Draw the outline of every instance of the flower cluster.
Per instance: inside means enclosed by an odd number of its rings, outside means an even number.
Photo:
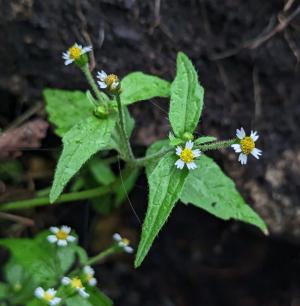
[[[91,51],[93,47],[89,46],[83,47],[83,46],[76,43],[71,47],[65,52],[64,51],[62,57],[65,61],[65,65],[68,65],[74,62],[80,64],[81,60],[83,55]]]
[[[57,291],[52,288],[45,290],[41,287],[37,287],[34,293],[37,298],[43,301],[49,305],[52,306],[58,305],[61,301],[61,298],[56,296]]]
[[[261,150],[256,148],[255,143],[258,140],[259,136],[256,131],[251,131],[251,132],[250,136],[247,136],[243,127],[240,127],[242,128],[236,130],[236,135],[240,142],[236,144],[232,144],[232,147],[236,153],[239,153],[238,161],[243,165],[247,164],[248,155],[250,154],[254,156],[258,160],[262,154]]]
[[[67,226],[61,226],[60,228],[56,227],[52,227],[51,226],[50,231],[52,234],[47,237],[48,241],[51,243],[56,244],[61,247],[68,246],[66,245],[70,242],[74,242],[76,239],[76,237],[71,235],[70,236],[71,228]]]
[[[62,284],[66,286],[68,286],[72,289],[78,292],[80,296],[84,298],[88,298],[89,296],[90,295],[86,292],[86,288],[83,285],[82,281],[79,277],[75,276],[77,277],[68,278],[70,277],[63,277],[61,281]]]
[[[193,143],[190,139],[189,141],[187,141],[184,148],[183,148],[180,146],[179,145],[176,149],[176,153],[179,157],[179,158],[175,163],[176,167],[179,169],[183,169],[185,165],[186,165],[189,170],[196,169],[197,167],[196,163],[194,162],[195,158],[199,157],[201,154],[200,149],[192,150],[194,144]]]
[[[130,241],[126,238],[122,238],[120,234],[119,233],[115,233],[113,236],[113,238],[117,243],[117,245],[123,249],[126,253],[133,253],[134,250],[133,249],[130,245],[129,247]]]

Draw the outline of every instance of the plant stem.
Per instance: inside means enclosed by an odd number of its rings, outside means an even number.
[[[102,100],[101,94],[95,81],[89,69],[89,68],[88,64],[81,68],[87,80],[93,91],[96,96],[99,103],[103,103],[107,104],[106,103],[103,98]]]
[[[54,204],[56,204],[68,202],[78,200],[89,199],[104,195],[112,191],[112,187],[111,185],[109,186],[103,186],[83,191],[63,194],[59,198]],[[41,197],[43,198],[38,198],[26,200],[17,201],[8,203],[0,206],[0,211],[7,211],[19,209],[24,209],[32,207],[42,206],[50,204],[49,197]]]
[[[127,134],[124,119],[124,115],[122,106],[119,93],[118,95],[117,93],[116,98],[118,108],[118,112],[120,121],[120,130],[121,136],[123,139],[126,149],[126,155],[130,160],[134,160],[135,158],[133,154],[129,139],[128,135]]]
[[[97,264],[97,263],[110,255],[117,253],[119,251],[119,247],[114,245],[114,246],[111,247],[101,252],[97,255],[89,259],[85,264],[86,265],[92,265]]]
[[[225,148],[229,147],[233,144],[237,142],[236,138],[228,140],[213,142],[215,143],[206,144],[195,146],[195,148],[200,149],[201,153],[209,150],[213,150]],[[135,159],[134,164],[134,165],[139,166],[139,167],[144,166],[149,162],[155,159],[161,158],[163,156],[167,153],[172,151],[172,150],[176,151],[174,147],[167,147],[151,155],[141,158]]]

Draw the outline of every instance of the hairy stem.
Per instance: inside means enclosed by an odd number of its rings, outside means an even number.
[[[119,247],[114,245],[114,246],[111,247],[101,252],[97,255],[89,259],[88,260],[85,264],[86,265],[94,265],[98,263],[107,257],[113,254],[118,253],[120,248]]]
[[[121,136],[124,142],[126,149],[126,155],[130,160],[134,160],[135,158],[133,154],[129,139],[129,138],[126,131],[124,119],[124,115],[119,94],[117,95],[116,96],[116,100],[117,102],[120,125],[120,130]]]
[[[103,98],[102,100],[101,94],[95,81],[89,69],[89,68],[88,64],[81,68],[87,80],[93,91],[96,96],[99,103],[103,103],[106,104],[106,103]]]

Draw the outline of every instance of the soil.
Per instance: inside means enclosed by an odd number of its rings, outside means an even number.
[[[138,306],[232,305],[255,306],[300,305],[299,266],[300,208],[299,204],[300,160],[299,131],[300,119],[299,88],[300,33],[300,14],[293,16],[299,9],[299,1],[217,0],[167,0],[163,1],[111,0],[52,1],[34,0],[1,0],[0,5],[0,97],[1,101],[0,124],[3,129],[37,102],[42,101],[42,88],[49,87],[72,89],[86,89],[84,78],[74,67],[64,67],[61,54],[72,42],[92,42],[97,68],[123,76],[132,71],[144,71],[170,80],[174,77],[176,53],[181,50],[190,57],[197,68],[200,80],[205,89],[205,107],[197,133],[224,138],[231,137],[239,126],[258,130],[260,135],[259,146],[264,152],[262,160],[251,160],[247,167],[241,167],[236,160],[236,155],[229,151],[211,154],[227,174],[233,178],[244,197],[266,221],[270,230],[270,237],[263,237],[255,228],[234,222],[223,222],[191,206],[178,205],[140,269],[133,270],[131,257],[114,258],[99,267],[99,285],[115,301],[115,305]],[[96,215],[87,202],[55,208],[38,209],[34,218],[38,226],[29,233],[56,223],[67,222],[79,232],[82,244],[89,246],[91,253],[107,244],[107,235],[117,229],[128,234],[137,246],[140,225],[127,202],[110,217]],[[55,136],[52,127],[43,143],[42,150],[25,151],[21,160],[27,171],[27,184],[6,184],[1,198],[7,201],[17,194],[30,195],[35,188],[50,185],[54,166],[60,147],[60,140]],[[141,153],[150,143],[167,135],[169,127],[166,117],[167,101],[155,99],[151,102],[139,103],[129,108],[137,123],[133,137],[134,149]],[[130,198],[141,220],[146,209],[146,180],[142,176]],[[37,167],[47,173],[41,178],[34,171]],[[10,232],[3,225],[2,236]]]

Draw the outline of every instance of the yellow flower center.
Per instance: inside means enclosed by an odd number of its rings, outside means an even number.
[[[195,157],[191,149],[185,148],[184,148],[180,154],[180,159],[186,163],[189,163],[193,161]]]
[[[127,238],[122,238],[122,240],[121,240],[124,245],[127,246],[131,243],[130,242]]]
[[[68,236],[68,235],[65,231],[61,230],[59,230],[56,234],[57,239],[62,240],[66,240]]]
[[[78,289],[83,288],[83,286],[81,280],[77,277],[73,278],[72,278],[71,282],[71,286],[74,288]]]
[[[54,298],[55,297],[51,294],[47,292],[45,292],[43,298],[45,301],[49,302],[53,300]]]
[[[74,60],[76,60],[80,58],[81,54],[81,49],[74,45],[73,47],[72,45],[71,49],[70,47],[68,51],[69,51],[70,58]]]
[[[113,74],[111,74],[107,76],[105,80],[106,85],[109,87],[110,87],[115,83],[119,81],[118,76]]]
[[[250,154],[255,147],[255,143],[251,137],[247,136],[248,137],[244,137],[240,142],[241,149],[244,154]]]

